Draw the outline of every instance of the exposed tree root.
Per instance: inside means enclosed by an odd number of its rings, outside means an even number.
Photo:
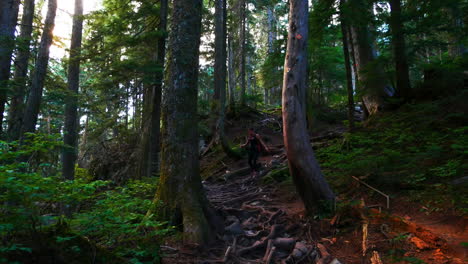
[[[305,219],[288,216],[286,212],[281,209],[282,201],[278,201],[274,195],[277,190],[275,186],[267,185],[259,185],[259,180],[271,170],[284,162],[286,158],[281,147],[274,151],[282,154],[276,155],[264,166],[255,178],[250,175],[250,169],[246,167],[228,172],[216,178],[209,179],[203,183],[209,199],[215,208],[225,216],[225,233],[217,244],[216,258],[204,257],[202,262],[211,263],[288,263],[314,263],[316,256],[321,256],[322,263],[328,264],[332,258],[329,254],[325,256],[318,251],[310,231],[312,223]]]

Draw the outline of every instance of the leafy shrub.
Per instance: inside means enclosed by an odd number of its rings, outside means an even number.
[[[89,174],[83,169],[77,169],[76,180],[63,180],[59,174],[49,175],[53,171],[60,171],[56,166],[48,161],[54,151],[56,152],[61,145],[56,137],[37,134],[30,137],[28,143],[19,147],[17,143],[0,141],[0,207],[0,239],[4,242],[0,247],[0,262],[12,261],[42,254],[44,250],[56,252],[66,258],[70,258],[71,263],[80,263],[73,259],[76,254],[83,255],[90,254],[93,247],[102,254],[102,249],[108,249],[115,255],[129,259],[134,263],[145,261],[155,262],[159,259],[158,239],[168,234],[171,229],[166,227],[166,223],[156,221],[154,215],[145,216],[151,205],[157,183],[154,178],[128,182],[126,186],[115,187],[108,181],[90,181]],[[19,162],[28,156],[30,161],[34,158],[34,163]],[[44,167],[48,168],[45,174]],[[91,251],[86,253],[82,250]]]

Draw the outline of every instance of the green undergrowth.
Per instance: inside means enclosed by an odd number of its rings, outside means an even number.
[[[459,213],[468,214],[468,187],[467,181],[463,179],[468,170],[468,118],[465,103],[468,99],[468,91],[462,91],[459,95],[440,99],[436,101],[407,104],[397,110],[376,115],[358,128],[352,133],[346,133],[343,138],[336,139],[328,142],[327,146],[319,148],[315,151],[323,172],[335,191],[340,194],[349,192],[355,181],[351,176],[357,177],[377,188],[389,194],[394,198],[404,197],[422,204],[426,213],[455,209]],[[263,183],[272,184],[293,185],[287,166],[283,166],[274,169],[263,178]]]
[[[157,179],[153,178],[131,181],[122,186],[117,186],[109,181],[91,181],[88,172],[83,169],[77,169],[76,180],[63,180],[57,172],[56,165],[45,162],[50,154],[62,147],[56,136],[32,135],[26,146],[19,147],[17,143],[0,141],[0,223],[0,263],[52,263],[65,261],[69,263],[157,263],[160,257],[159,248],[160,241],[173,231],[165,223],[157,221],[155,216],[145,216],[152,204],[152,200],[156,191]],[[29,157],[27,162],[20,162],[25,157]]]
[[[278,167],[273,169],[266,175],[262,178],[262,181],[266,184],[285,183],[283,184],[292,183],[288,166],[280,166]]]
[[[437,211],[454,208],[463,213],[468,213],[468,195],[466,183],[455,184],[456,180],[465,176],[468,169],[468,118],[464,111],[468,93],[465,91],[456,96],[430,102],[404,105],[397,111],[380,114],[369,120],[365,127],[359,129],[355,132],[345,134],[344,138],[335,140],[327,147],[318,149],[316,153],[325,174],[331,183],[339,193],[347,192],[352,181],[351,176],[355,176],[378,188],[395,196],[402,195],[410,197],[412,200],[422,202],[428,211]]]

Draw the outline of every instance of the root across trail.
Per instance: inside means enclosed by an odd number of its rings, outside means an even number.
[[[275,186],[262,184],[260,179],[272,169],[264,166],[255,177],[245,168],[241,168],[226,175],[236,175],[228,177],[223,176],[203,182],[208,197],[217,210],[225,217],[225,230],[224,235],[218,237],[217,243],[206,252],[199,256],[192,259],[193,263],[314,263],[318,261],[326,264],[339,262],[332,257],[323,245],[317,243],[314,233],[314,223],[309,222],[303,216],[303,207],[295,201],[289,204],[283,200],[279,190]],[[173,260],[168,260],[167,263],[180,263],[175,255]]]
[[[238,142],[244,142],[245,130],[254,123],[259,123],[258,118],[269,121],[258,130],[272,151],[259,159],[262,166],[257,175],[253,176],[247,166],[247,160],[233,160],[228,158],[214,148],[206,152],[202,159],[203,186],[210,201],[224,220],[224,233],[219,235],[214,243],[205,249],[197,245],[183,244],[179,241],[162,246],[163,263],[228,263],[237,264],[260,263],[266,264],[273,263],[285,264],[300,263],[324,264],[397,263],[459,264],[467,262],[467,249],[464,243],[468,242],[467,219],[458,217],[426,215],[418,211],[421,205],[406,202],[396,194],[392,195],[390,209],[380,200],[376,201],[370,196],[368,187],[349,186],[349,193],[337,194],[341,201],[363,201],[357,206],[350,203],[349,207],[342,208],[327,218],[316,219],[310,216],[306,216],[304,207],[291,183],[271,181],[273,172],[286,169],[287,161],[282,140],[280,122],[268,116],[255,116],[248,121],[242,120],[228,122],[227,135]],[[330,140],[340,138],[346,130],[341,125],[311,136],[313,149],[321,148],[330,144]],[[341,176],[352,178],[350,174]]]

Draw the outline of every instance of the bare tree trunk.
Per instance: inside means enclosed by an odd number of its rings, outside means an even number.
[[[309,136],[307,132],[304,103],[307,77],[307,49],[308,27],[308,0],[290,0],[289,27],[287,48],[284,69],[284,78],[282,96],[283,135],[291,174],[297,190],[303,201],[308,212],[311,212],[319,206],[319,201],[333,202],[335,196],[325,179],[314,155]]]
[[[4,115],[5,105],[7,101],[8,83],[10,76],[11,59],[13,50],[15,45],[14,38],[15,40],[15,30],[17,22],[20,0],[0,0],[0,134],[3,130],[3,121]]]
[[[351,37],[353,41],[354,51],[354,56],[358,77],[360,83],[359,88],[362,95],[362,100],[365,107],[371,115],[383,110],[384,104],[384,99],[385,79],[380,68],[375,65],[375,53],[372,45],[373,43],[367,24],[362,22],[368,22],[354,17],[351,21]],[[351,12],[365,12],[361,15],[365,18],[370,16],[369,11],[370,8],[364,0],[347,0],[351,3]]]
[[[214,97],[217,108],[217,115],[216,128],[214,137],[217,138],[221,145],[223,150],[228,156],[237,158],[238,156],[229,146],[225,133],[225,119],[226,97],[226,80],[227,70],[226,66],[227,54],[226,46],[227,28],[226,18],[227,20],[226,0],[216,0],[215,5],[215,46],[214,79],[215,91],[219,91],[218,98]]]
[[[244,0],[240,0],[241,5],[240,8],[241,25],[240,32],[240,47],[241,51],[240,72],[241,86],[240,105],[243,106],[246,104],[246,1]]]
[[[273,10],[273,6],[271,5],[267,7],[267,15],[268,37],[268,43],[267,41],[268,49],[268,56],[272,56],[272,55],[274,51],[274,42],[276,39],[276,23]],[[269,104],[272,102],[271,98],[271,94],[273,94],[274,88],[275,87],[266,87],[265,85],[264,90],[264,104]]]
[[[20,29],[20,34],[17,41],[18,52],[15,61],[15,68],[13,80],[14,82],[14,87],[9,110],[8,134],[10,140],[18,140],[21,127],[24,109],[24,104],[26,88],[26,81],[28,69],[28,63],[30,55],[31,37],[33,26],[34,11],[35,5],[34,0],[25,0],[24,3],[23,11]]]
[[[405,100],[407,100],[409,96],[411,88],[409,74],[409,68],[407,60],[406,52],[405,39],[403,30],[403,26],[401,12],[401,0],[390,0],[391,12],[390,24],[392,36],[392,40],[395,64],[396,82],[396,96]]]
[[[228,57],[228,70],[229,76],[228,74],[229,100],[229,108],[233,110],[235,103],[235,91],[236,83],[234,61],[235,60],[234,56],[233,43],[231,34],[229,34],[228,37],[228,48],[229,52]]]
[[[153,87],[152,98],[151,126],[150,137],[150,156],[149,154],[150,162],[149,175],[154,176],[158,172],[159,168],[160,137],[161,101],[163,78],[163,71],[166,53],[166,37],[161,37],[158,41],[158,49],[156,63],[161,69],[161,71],[158,71],[155,76],[155,82]],[[160,19],[159,30],[166,33],[167,29],[168,0],[160,0]]]
[[[70,95],[67,99],[65,107],[64,138],[64,145],[65,147],[62,156],[62,177],[69,180],[74,180],[75,164],[77,157],[78,125],[78,115],[77,110],[78,100],[81,53],[82,38],[83,18],[83,4],[82,0],[75,0],[75,9],[73,19],[73,25],[70,50],[70,57],[68,69],[68,88]]]
[[[56,14],[57,4],[57,0],[49,0],[47,14],[39,48],[34,72],[32,76],[32,83],[23,119],[23,125],[21,131],[21,137],[27,132],[34,132],[38,117],[41,103],[45,77],[46,77],[49,58],[49,50],[52,43],[54,23]]]
[[[276,20],[274,15],[273,6],[268,6],[267,9],[267,15],[268,35],[268,52],[269,54],[273,53],[274,49],[273,44],[274,46],[274,42],[276,39]]]
[[[170,224],[183,228],[184,238],[187,242],[192,242],[202,244],[212,241],[218,228],[222,228],[217,216],[206,197],[201,181],[199,172],[197,102],[198,90],[197,86],[199,59],[198,61],[201,29],[202,0],[175,0],[173,4],[171,19],[171,28],[169,38],[166,78],[164,83],[165,91],[163,95],[162,110],[163,125],[162,136],[161,176],[155,202],[162,202],[156,214],[162,218],[168,220]]]
[[[147,176],[150,176],[150,164],[149,166],[150,160],[149,156],[150,150],[150,142],[149,144],[150,137],[151,123],[151,119],[153,92],[153,85],[145,83],[143,85],[143,102],[142,121],[140,129],[140,133],[141,135],[138,149],[137,149],[139,157],[136,173],[140,179]],[[156,52],[154,52],[153,60],[156,61]]]
[[[348,115],[349,129],[350,131],[354,129],[354,99],[353,84],[351,64],[350,56],[349,41],[349,34],[345,19],[342,12],[340,12],[342,37],[343,47],[344,58],[346,73],[347,84],[348,106]],[[342,8],[343,0],[340,0],[340,9]]]

